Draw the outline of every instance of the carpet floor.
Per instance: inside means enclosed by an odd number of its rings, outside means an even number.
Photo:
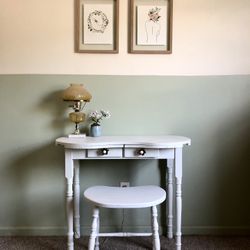
[[[250,236],[189,236],[183,236],[182,241],[182,250],[250,250]],[[66,237],[17,237],[7,236],[5,237],[0,237],[0,249],[3,250],[66,250]],[[152,249],[151,244],[151,237],[133,237],[129,238],[100,238],[100,250],[148,250]],[[161,238],[161,249],[166,250],[175,250],[174,240],[170,240],[163,236]],[[75,250],[87,250],[88,238],[86,237],[82,237],[79,239],[75,240]]]

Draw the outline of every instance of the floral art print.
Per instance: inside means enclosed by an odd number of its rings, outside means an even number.
[[[166,45],[167,34],[166,29],[167,25],[166,16],[166,6],[146,6],[142,5],[137,7],[137,45]]]

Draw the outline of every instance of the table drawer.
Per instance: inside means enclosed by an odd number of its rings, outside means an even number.
[[[123,156],[123,152],[122,148],[99,148],[97,149],[88,149],[87,153],[87,157],[90,158],[122,158]]]
[[[125,148],[124,155],[125,158],[158,158],[159,156],[159,149],[155,148]]]

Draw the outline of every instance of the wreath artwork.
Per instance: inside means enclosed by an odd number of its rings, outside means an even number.
[[[91,12],[88,17],[88,28],[91,32],[98,33],[104,33],[105,30],[109,23],[109,21],[106,15],[101,11],[96,10],[92,12]]]

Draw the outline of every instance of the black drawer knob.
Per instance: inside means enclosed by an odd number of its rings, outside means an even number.
[[[101,149],[102,156],[103,155],[108,155],[109,151],[109,149],[105,148]]]
[[[146,150],[142,148],[138,150],[138,154],[141,156],[144,156],[146,154]]]

